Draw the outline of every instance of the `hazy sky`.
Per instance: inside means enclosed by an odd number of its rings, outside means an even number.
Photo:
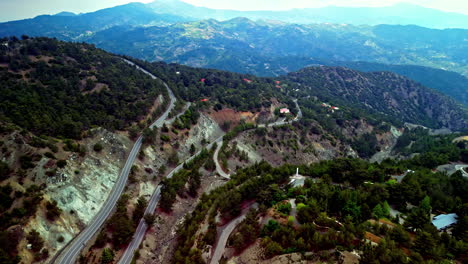
[[[182,0],[195,5],[216,8],[221,8],[243,10],[276,10],[306,7],[318,7],[330,5],[345,6],[381,6],[390,5],[402,1],[442,10],[468,14],[468,0]],[[131,1],[127,0],[0,0],[0,21],[5,21],[33,17],[42,14],[54,14],[63,11],[69,11],[77,13],[84,12],[88,12],[131,2],[151,2],[152,0]]]

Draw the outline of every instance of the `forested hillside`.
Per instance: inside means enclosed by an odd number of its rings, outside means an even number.
[[[460,106],[453,100],[399,75],[387,72],[381,72],[363,73],[340,67],[310,67],[297,72],[288,74],[285,79],[299,85],[299,90],[295,92],[301,95],[319,96],[320,100],[325,100],[344,105],[352,108],[359,107],[367,109],[373,112],[381,113],[398,120],[406,122],[415,123],[434,128],[445,127],[457,130],[466,129],[468,125],[466,108]]]
[[[107,29],[81,39],[113,52],[119,53],[151,61],[161,60],[195,66],[246,72],[250,68],[260,71],[260,65],[266,70],[274,66],[267,63],[271,59],[291,56],[339,61],[364,61],[391,64],[406,64],[419,65],[450,70],[467,75],[465,52],[467,47],[464,41],[467,29],[454,29],[438,30],[413,26],[380,25],[376,26],[363,26],[332,24],[314,24],[306,25],[267,21],[254,21],[244,18],[235,18],[227,21],[206,20],[175,24],[163,27],[149,27],[129,28],[124,26]]]
[[[126,128],[130,123],[138,120],[147,114],[158,96],[166,92],[163,85],[130,66],[120,58],[87,44],[64,43],[53,39],[41,38],[29,39],[25,36],[23,40],[5,38],[0,40],[0,117],[5,120],[16,124],[39,135],[60,136],[71,138],[80,138],[84,131],[94,126],[100,126],[113,130],[120,130]]]

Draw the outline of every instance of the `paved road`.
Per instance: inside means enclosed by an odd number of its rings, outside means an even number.
[[[231,234],[237,225],[238,225],[245,219],[247,214],[251,208],[258,208],[258,204],[255,203],[248,207],[244,209],[241,215],[230,222],[224,227],[223,228],[215,246],[215,249],[213,255],[211,259],[210,264],[218,264],[223,255],[228,239]]]
[[[132,260],[135,252],[139,247],[143,240],[147,230],[149,229],[144,219],[141,219],[132,240],[117,264],[129,264]],[[223,135],[212,142],[207,146],[207,149],[211,149],[215,142],[218,144],[217,148],[213,156],[218,174],[225,178],[230,179],[230,175],[225,173],[221,168],[218,160],[218,156],[223,140]],[[148,214],[153,214],[160,199],[162,186],[160,183],[157,187],[153,193],[148,203],[148,206],[145,211],[145,215]],[[171,178],[178,171],[183,168],[183,163],[182,163],[171,171],[166,177]],[[296,121],[302,117],[302,113],[296,99],[295,101],[296,105],[299,110],[298,115],[291,122]],[[283,125],[289,123],[284,121],[272,123],[267,126],[273,125],[271,126]],[[191,161],[195,156],[199,155],[201,151],[198,152],[186,160],[185,159],[185,163]],[[166,121],[166,122],[175,121],[173,119]]]
[[[99,212],[95,215],[86,228],[74,238],[60,254],[57,258],[56,263],[65,264],[75,263],[76,258],[87,243],[97,232],[112,212],[125,187],[131,168],[139,152],[142,145],[142,135],[136,141],[118,178],[109,196]],[[176,99],[173,93],[165,83],[164,84],[169,94],[171,102],[168,108],[161,117],[156,120],[150,127],[161,127],[170,112],[174,107]],[[133,65],[150,76],[154,79],[158,79],[156,77],[128,60],[124,60],[129,64]]]
[[[215,248],[213,255],[211,259],[210,264],[218,264],[222,257],[229,237],[237,225],[241,223],[245,218],[248,210],[244,210],[243,214],[230,222],[229,224],[224,227],[214,248]],[[297,102],[297,98],[294,101],[298,110],[297,116],[292,120],[288,121],[282,120],[272,123],[265,125],[259,125],[259,127],[266,127],[279,126],[297,121],[302,118],[302,112]],[[216,157],[215,162],[217,170],[220,175],[224,177],[222,173],[226,174],[222,170],[219,164],[216,151],[214,156]],[[295,204],[292,201],[293,210],[296,210]],[[256,204],[252,205],[255,209]],[[219,151],[220,147],[219,145],[217,151]],[[219,170],[217,169],[219,165]],[[297,222],[296,217],[295,220]]]
[[[462,176],[464,177],[468,177],[468,173],[466,169],[467,167],[468,169],[468,165],[455,165],[455,169],[458,170],[460,170],[462,172]]]
[[[216,170],[218,174],[222,177],[229,179],[230,179],[230,174],[227,174],[222,168],[219,162],[219,157],[218,159],[219,153],[219,152],[223,144],[223,142],[222,138],[221,138],[216,141],[217,145],[217,147],[214,153],[213,158],[214,161],[216,166]]]
[[[132,240],[126,249],[124,253],[120,259],[118,263],[121,264],[129,264],[132,260],[135,252],[139,247],[143,240],[147,230],[149,229],[144,219],[141,219]],[[159,184],[153,193],[148,203],[148,206],[145,211],[145,215],[148,214],[153,214],[160,199],[161,195],[162,184]],[[183,168],[184,163],[181,163],[169,173],[166,177],[171,179],[175,173],[179,171]],[[212,148],[214,142],[222,142],[223,135],[221,136],[207,146],[208,149]],[[185,160],[185,162],[189,162],[202,152],[198,151],[197,153]]]

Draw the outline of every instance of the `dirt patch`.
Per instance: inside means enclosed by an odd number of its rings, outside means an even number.
[[[176,203],[174,204],[173,211],[169,214],[157,211],[158,219],[156,222],[147,233],[140,249],[140,257],[137,261],[136,264],[151,263],[170,263],[174,252],[177,240],[176,231],[178,225],[182,223],[186,214],[192,212],[197,205],[199,196],[204,192],[207,192],[225,183],[225,180],[220,177],[217,177],[215,173],[201,169],[202,177],[201,187],[198,193],[200,195],[196,198],[188,197],[184,199],[178,197]]]
[[[82,94],[86,95],[87,94],[98,93],[106,89],[109,89],[108,85],[103,83],[96,83],[94,88],[91,90],[82,92]]]
[[[222,124],[226,122],[230,122],[231,123],[231,127],[235,126],[239,124],[241,120],[243,120],[247,122],[255,122],[259,115],[259,113],[245,112],[238,112],[232,109],[226,108],[219,111],[214,111],[209,114],[211,118],[215,120],[218,124]]]
[[[41,61],[46,62],[50,67],[49,61],[50,63],[50,60],[54,59],[54,57],[48,56],[42,56],[44,55],[37,56],[33,56],[31,55],[27,57],[33,62],[37,62]]]

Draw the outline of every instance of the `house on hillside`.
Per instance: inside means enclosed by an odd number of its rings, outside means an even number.
[[[281,108],[280,110],[280,114],[289,114],[290,112],[291,111],[287,108]]]
[[[444,231],[451,227],[453,225],[457,223],[457,217],[458,217],[456,213],[452,213],[450,214],[442,214],[434,217],[432,221],[432,224],[440,231]]]
[[[242,80],[248,83],[252,83],[252,80],[250,80],[245,78]]]

